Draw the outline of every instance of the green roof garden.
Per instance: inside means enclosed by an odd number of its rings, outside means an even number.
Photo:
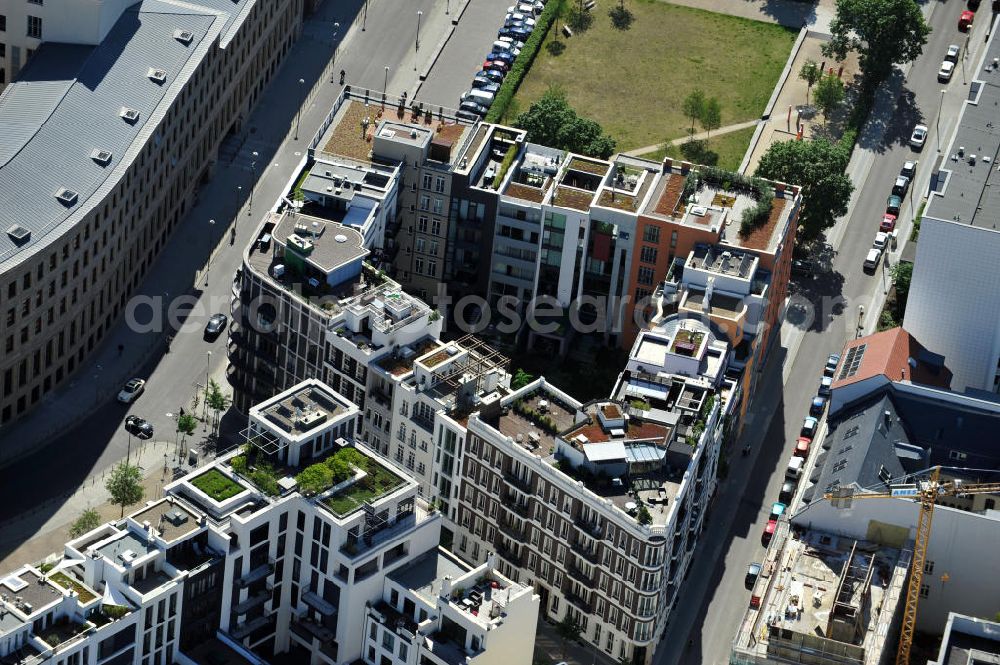
[[[217,502],[222,502],[244,491],[244,487],[216,469],[213,468],[191,480],[191,484]]]
[[[80,603],[87,603],[96,598],[96,594],[84,585],[61,571],[59,571],[49,576],[49,580],[62,588],[76,592]]]
[[[402,478],[371,458],[365,456],[365,476],[323,499],[323,504],[332,512],[339,517],[344,517],[361,508],[364,503],[373,501],[392,492],[403,486],[405,482]]]

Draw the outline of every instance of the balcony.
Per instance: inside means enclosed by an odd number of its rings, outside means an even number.
[[[234,610],[237,614],[244,614],[255,607],[267,601],[271,597],[270,593],[264,592],[260,592],[253,595],[235,605]]]
[[[531,514],[531,506],[515,495],[508,493],[505,498],[505,502],[501,504],[507,509],[512,511],[523,518],[530,518]]]
[[[587,544],[582,540],[576,540],[571,546],[572,551],[587,561],[593,564],[599,564],[599,555],[596,548]]]
[[[379,405],[386,409],[391,409],[391,399],[388,394],[380,390],[374,389],[367,394]]]
[[[253,632],[265,626],[269,623],[269,618],[266,616],[259,616],[247,622],[238,623],[235,628],[231,631],[231,635],[237,640],[241,640]]]
[[[302,594],[302,600],[309,606],[318,611],[325,616],[329,616],[335,614],[337,610],[336,606],[322,598],[310,589]]]
[[[574,565],[571,564],[567,566],[567,574],[571,577],[582,583],[586,586],[590,587],[594,586],[594,578],[588,575],[581,569]]]
[[[522,522],[514,518],[507,517],[501,521],[501,525],[505,534],[505,535],[522,542],[526,539],[527,530]]]
[[[417,519],[414,512],[397,518],[395,522],[376,532],[366,539],[362,537],[350,540],[340,547],[340,552],[346,556],[353,559],[369,551],[374,547],[392,539],[409,530],[415,526]]]
[[[507,547],[504,543],[502,538],[498,538],[495,543],[496,553],[514,566],[520,568],[523,564],[523,554],[518,554],[511,548]]]
[[[574,520],[577,527],[585,534],[594,539],[602,539],[602,530],[598,522],[585,520],[581,518],[578,518]]]
[[[514,474],[508,472],[504,472],[503,476],[507,483],[511,486],[526,494],[531,495],[534,493],[530,480],[526,480],[519,477]]]
[[[434,423],[432,419],[419,415],[414,414],[409,418],[413,423],[423,429],[429,434],[433,434]]]
[[[274,570],[274,559],[270,558],[266,563],[257,566],[241,577],[237,581],[238,588],[244,588],[273,574]]]
[[[322,625],[317,623],[310,619],[305,618],[291,624],[291,630],[300,637],[310,643],[313,638],[319,639],[321,643],[330,642],[336,638],[334,632]]]
[[[588,614],[591,614],[591,607],[588,601],[572,592],[564,592],[565,599],[579,609]]]

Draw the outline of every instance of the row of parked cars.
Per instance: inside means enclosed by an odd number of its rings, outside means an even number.
[[[893,236],[903,200],[907,193],[915,177],[918,163],[915,159],[905,162],[894,182],[891,192],[886,201],[886,208],[879,223],[871,249],[867,253],[863,266],[866,271],[872,272],[876,269],[883,257]]]
[[[508,7],[502,27],[498,31],[497,39],[493,42],[481,68],[474,77],[470,89],[461,96],[458,115],[469,120],[476,120],[485,116],[490,108],[503,81],[536,25],[536,18],[544,9],[546,0],[521,0],[518,4]]]

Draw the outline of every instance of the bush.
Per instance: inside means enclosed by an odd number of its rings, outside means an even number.
[[[277,481],[277,476],[273,468],[265,462],[260,462],[250,473],[248,477],[261,491],[268,495],[275,496],[280,493],[280,488]]]
[[[230,459],[230,465],[234,472],[244,476],[247,474],[248,466],[248,461],[246,455],[238,455]]]
[[[344,459],[335,455],[330,457],[325,461],[325,465],[331,474],[331,478],[332,484],[337,484],[346,480],[352,475],[351,465]]]
[[[616,29],[623,30],[628,30],[634,19],[633,14],[627,9],[622,6],[617,6],[610,10],[608,14],[611,19],[613,25]]]
[[[485,119],[486,122],[497,123],[503,118],[523,79],[530,67],[545,37],[556,18],[562,13],[566,0],[550,0],[536,21],[536,25],[501,86]]]
[[[297,475],[295,479],[298,486],[302,493],[308,496],[319,494],[333,485],[333,474],[330,468],[326,464],[318,463],[309,466]]]
[[[566,22],[574,32],[584,32],[592,26],[593,20],[593,14],[589,11],[581,9],[579,6],[574,5],[569,11]],[[560,42],[552,42],[555,43],[562,43]]]

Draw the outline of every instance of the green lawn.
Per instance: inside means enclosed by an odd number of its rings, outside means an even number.
[[[215,500],[220,502],[232,497],[242,492],[244,488],[216,469],[214,468],[192,479],[191,484]]]
[[[552,85],[560,85],[579,114],[599,122],[618,142],[618,149],[623,151],[655,144],[685,135],[689,123],[681,113],[682,99],[697,87],[720,100],[723,126],[760,117],[791,51],[797,32],[779,26],[670,4],[657,0],[626,0],[625,5],[635,17],[628,30],[614,29],[607,11],[615,4],[609,0],[599,0],[590,29],[563,40],[567,48],[555,57],[543,44],[515,99],[517,108],[524,111]],[[546,45],[557,35],[556,24],[546,38]]]
[[[714,156],[715,161],[709,165],[735,171],[740,165],[755,131],[755,127],[751,127],[733,132],[718,135],[704,141],[704,155],[710,157]],[[714,161],[710,159],[695,159],[696,155],[689,152],[690,157],[685,155],[681,145],[674,145],[667,149],[661,148],[652,152],[642,154],[641,157],[657,161],[661,160],[666,156],[702,163]]]
[[[394,490],[403,485],[403,480],[380,464],[373,462],[367,465],[365,477],[324,500],[325,505],[335,514],[342,517],[360,508],[364,502],[376,499]]]

